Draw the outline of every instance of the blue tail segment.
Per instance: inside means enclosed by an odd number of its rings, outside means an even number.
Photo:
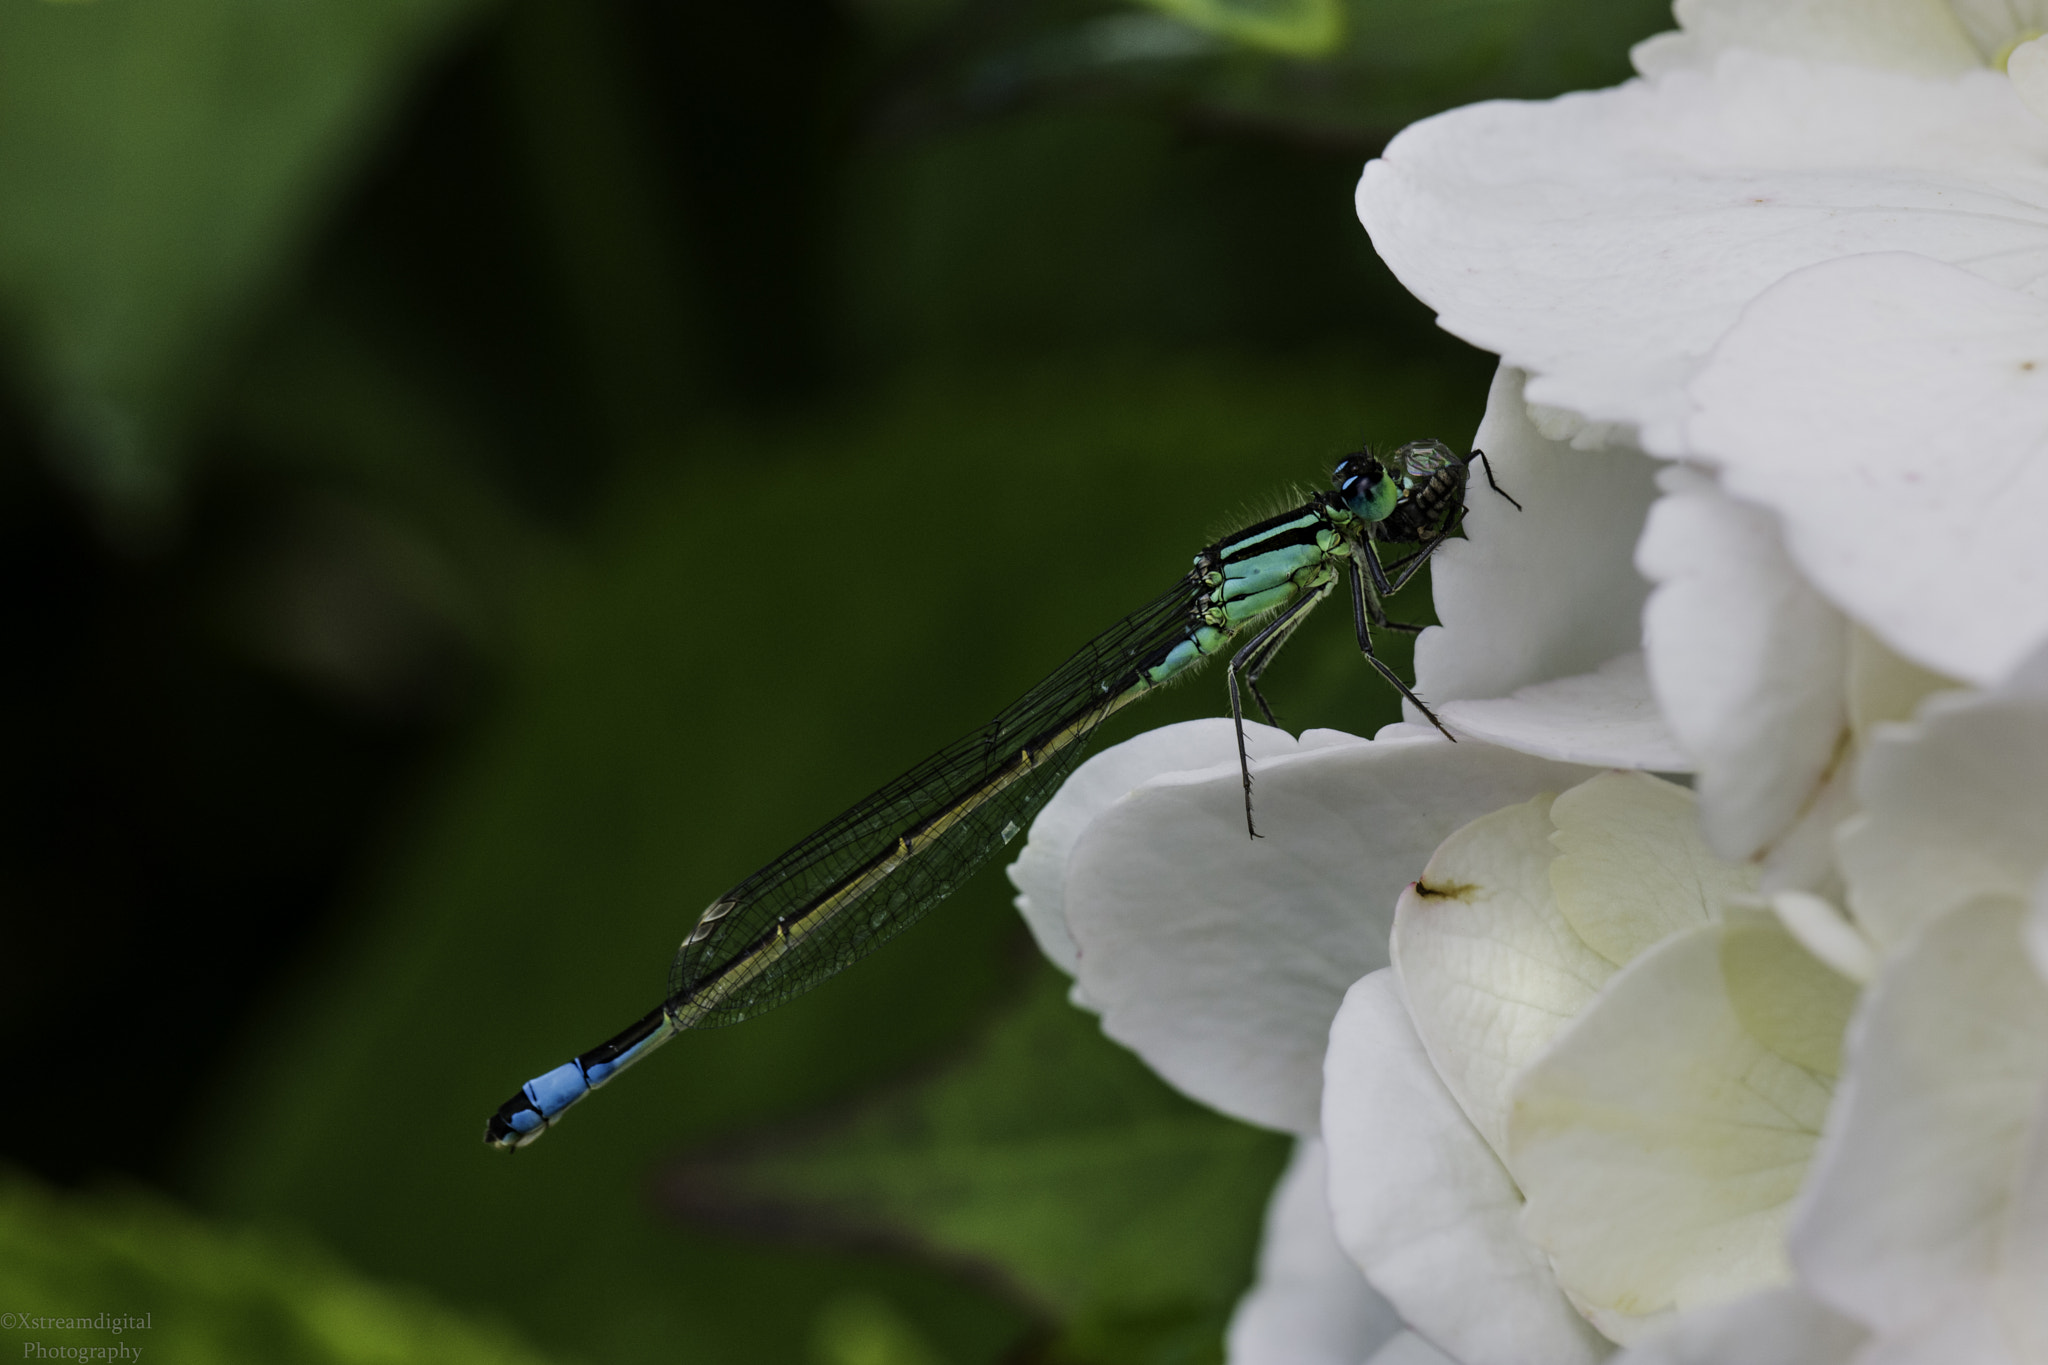
[[[573,1105],[679,1031],[664,1007],[649,1014],[625,1031],[588,1052],[527,1082],[515,1095],[504,1103],[487,1123],[485,1139],[488,1145],[512,1151],[537,1139]]]

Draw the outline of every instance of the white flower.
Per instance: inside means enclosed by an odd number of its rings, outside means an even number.
[[[1339,1237],[1409,1322],[1471,1364],[1596,1359],[1604,1350],[1586,1324],[1629,1341],[1667,1314],[1789,1279],[1781,1233],[1820,1130],[1854,987],[1812,957],[1770,915],[1728,908],[1753,886],[1753,873],[1719,862],[1699,840],[1689,793],[1640,774],[1615,774],[1487,816],[1450,839],[1403,898],[1394,933],[1394,967],[1355,986],[1331,1033],[1324,1130]],[[1444,1151],[1466,1153],[1446,1169]]]
[[[1790,1234],[1790,1252],[1804,1291],[1752,1300],[1688,1322],[1629,1357],[1632,1362],[1744,1361],[1795,1336],[1809,1342],[1804,1361],[2048,1362],[2048,1063],[2048,654],[2042,654],[1992,694],[1935,697],[1912,726],[1887,726],[1874,740],[1857,782],[1865,811],[1844,830],[1841,854],[1849,902],[1861,927],[1889,953],[1853,1026],[1841,1093]]]
[[[1040,940],[1115,1036],[1186,1092],[1228,1113],[1298,1135],[1297,1160],[1273,1200],[1260,1274],[1231,1331],[1236,1363],[1450,1357],[1467,1365],[1597,1361],[1622,1341],[1628,1362],[2048,1365],[2048,649],[2048,4],[2048,0],[1679,0],[1683,30],[1637,48],[1638,79],[1612,91],[1454,111],[1402,133],[1360,182],[1359,210],[1384,258],[1452,331],[1503,356],[1478,441],[1521,513],[1472,478],[1467,532],[1436,558],[1438,627],[1417,642],[1417,687],[1467,743],[1396,725],[1375,740],[1253,731],[1265,842],[1246,844],[1228,726],[1182,727],[1096,759],[1048,809],[1015,873]],[[1696,797],[1639,771],[1593,777],[1593,768],[1694,772]]]
[[[1666,1313],[1789,1280],[1782,1230],[1825,1116],[1839,1037],[1855,987],[1813,958],[1768,914],[1726,908],[1754,886],[1754,873],[1718,861],[1699,840],[1689,793],[1639,773],[1603,776],[1489,746],[1402,735],[1370,742],[1313,732],[1289,752],[1283,735],[1260,731],[1259,797],[1269,836],[1255,845],[1240,836],[1241,792],[1228,722],[1193,722],[1097,757],[1046,812],[1048,846],[1015,869],[1029,916],[1062,909],[1081,994],[1104,1014],[1105,1027],[1181,1088],[1225,1112],[1301,1135],[1296,1163],[1274,1197],[1259,1281],[1232,1326],[1236,1365],[1411,1355],[1438,1348],[1467,1365],[1590,1361]],[[1419,885],[1399,889],[1399,869],[1427,866]]]

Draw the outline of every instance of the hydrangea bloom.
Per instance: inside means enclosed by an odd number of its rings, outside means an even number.
[[[1843,874],[1856,921],[1886,951],[1850,1033],[1844,1084],[1788,1235],[1800,1287],[1761,1294],[1691,1318],[1627,1357],[1634,1363],[1750,1360],[1979,1362],[2002,1365],[2048,1360],[2048,1309],[2039,1290],[2048,1271],[2048,832],[2048,652],[1989,694],[1941,696],[1924,706],[1915,725],[1888,728],[1875,742],[1857,780],[1863,811],[1842,833]]]
[[[1636,50],[1640,79],[1611,91],[1454,111],[1402,133],[1360,182],[1358,210],[1383,257],[1452,331],[1504,358],[1478,438],[1525,512],[1474,490],[1467,531],[1435,564],[1440,627],[1417,642],[1417,682],[1465,744],[1399,725],[1373,739],[1256,732],[1263,842],[1234,840],[1239,796],[1226,726],[1176,727],[1095,760],[1045,813],[1015,873],[1036,932],[1110,1032],[1192,1096],[1301,1138],[1230,1344],[1234,1361],[1591,1362],[1624,1343],[1628,1362],[2048,1362],[2048,904],[2048,535],[2048,142],[2048,3],[2040,0],[1679,0],[1682,28]],[[1691,794],[1644,772],[1693,773]]]

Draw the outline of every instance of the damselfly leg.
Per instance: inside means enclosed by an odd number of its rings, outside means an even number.
[[[1467,460],[1467,464],[1476,459],[1481,465],[1489,485],[1493,491],[1511,503],[1518,512],[1524,510],[1520,502],[1505,492],[1496,481],[1488,459],[1483,451],[1475,449]]]
[[[1349,567],[1353,599],[1354,624],[1357,642],[1365,658],[1379,674],[1419,709],[1435,728],[1455,742],[1455,738],[1431,709],[1394,670],[1377,655],[1372,645],[1368,620],[1368,612],[1374,619],[1373,624],[1389,625],[1377,595],[1357,561],[1353,560]]]

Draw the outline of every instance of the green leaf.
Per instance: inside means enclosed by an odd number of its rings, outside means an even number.
[[[1286,1140],[1222,1117],[1172,1092],[1132,1055],[1102,1037],[1095,1017],[1067,1003],[1067,980],[1043,966],[1025,999],[959,1063],[917,1089],[883,1100],[829,1132],[761,1142],[686,1162],[668,1183],[684,1205],[742,1219],[768,1214],[777,1225],[838,1229],[914,1242],[949,1257],[986,1264],[1061,1319],[1136,1319],[1196,1307],[1227,1308],[1248,1281],[1262,1210],[1286,1155]]]
[[[1407,124],[1458,105],[1497,98],[1538,99],[1626,80],[1632,73],[1627,55],[1633,43],[1672,26],[1668,0],[1204,0],[1138,0],[1171,19],[1126,14],[1067,17],[1023,40],[996,36],[1001,52],[982,52],[965,62],[961,80],[971,90],[975,70],[1003,69],[1042,105],[1099,100],[1106,89],[1179,108],[1203,122],[1263,131],[1270,139],[1302,148],[1351,147],[1362,162]]]
[[[544,1359],[501,1326],[458,1316],[415,1291],[400,1292],[365,1280],[305,1245],[211,1227],[157,1200],[137,1194],[60,1198],[22,1180],[0,1177],[0,1301],[11,1311],[0,1319],[0,1339],[29,1351],[100,1352],[81,1359],[143,1359],[228,1365],[543,1365]]]
[[[0,7],[0,268],[0,313],[35,391],[82,481],[117,504],[145,511],[174,492],[180,441],[241,322],[288,267],[342,174],[373,133],[426,51],[482,0],[118,0],[63,5],[13,0]]]
[[[1333,50],[1343,38],[1344,16],[1341,0],[1141,0],[1148,5],[1200,29],[1252,46],[1295,56],[1317,56]]]

